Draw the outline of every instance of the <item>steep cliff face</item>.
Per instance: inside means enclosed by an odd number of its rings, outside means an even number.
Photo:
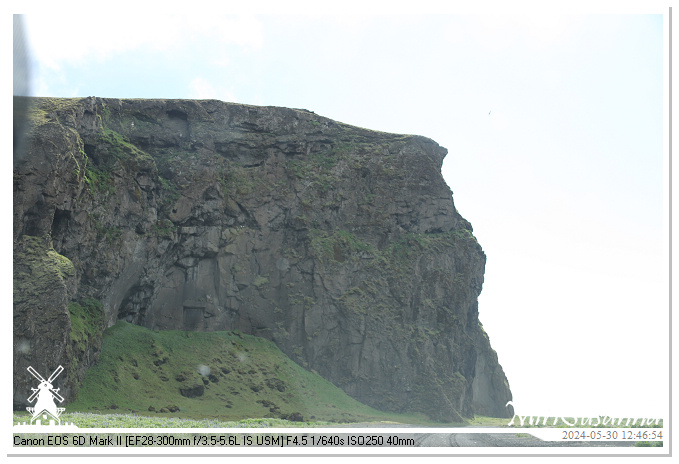
[[[121,319],[154,329],[237,330],[270,339],[299,364],[322,375],[364,403],[383,410],[424,412],[434,420],[451,421],[478,413],[511,417],[504,405],[511,397],[508,383],[478,319],[477,297],[482,288],[485,258],[468,222],[458,214],[440,170],[446,150],[425,137],[382,133],[345,125],[304,110],[231,104],[217,101],[90,99],[32,99],[28,150],[14,169],[14,259],[15,404],[22,407],[29,378],[25,368],[32,362],[46,371],[57,362],[69,367],[63,391],[72,398],[87,366],[96,359],[101,329]],[[50,278],[37,281],[38,270]],[[42,359],[46,349],[53,359]]]

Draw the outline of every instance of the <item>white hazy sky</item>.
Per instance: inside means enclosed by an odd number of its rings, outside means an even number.
[[[213,98],[241,103],[305,108],[346,123],[382,131],[426,135],[450,150],[442,169],[459,212],[473,224],[475,234],[487,255],[485,282],[479,302],[480,317],[510,381],[517,413],[540,415],[593,415],[667,417],[669,389],[669,300],[667,208],[667,79],[663,72],[667,54],[668,2],[624,2],[624,11],[613,4],[589,2],[590,11],[582,7],[554,12],[524,8],[452,9],[445,14],[387,14],[378,8],[351,9],[288,15],[255,14],[254,10],[231,16],[222,11],[167,9],[154,12],[132,8],[105,10],[110,4],[92,10],[54,6],[49,10],[22,10],[31,56],[31,95],[64,97]]]

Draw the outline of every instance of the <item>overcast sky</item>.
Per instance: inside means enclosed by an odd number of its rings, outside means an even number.
[[[388,14],[224,15],[219,12],[167,16],[157,13],[52,11],[24,17],[31,60],[31,95],[64,97],[213,98],[240,103],[304,108],[345,123],[382,131],[426,135],[449,150],[442,170],[459,212],[470,221],[487,257],[485,281],[479,304],[480,317],[509,379],[517,414],[602,415],[668,417],[668,265],[664,150],[668,133],[663,131],[667,79],[663,79],[668,2],[652,3],[625,16],[611,7],[596,14],[569,14],[516,10],[513,15]]]

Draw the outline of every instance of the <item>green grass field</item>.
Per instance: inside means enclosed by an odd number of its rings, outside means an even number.
[[[297,365],[268,340],[235,332],[215,332],[153,331],[130,323],[120,322],[105,332],[100,359],[88,371],[75,401],[67,405],[61,421],[80,423],[84,426],[108,427],[100,423],[131,424],[109,426],[150,427],[161,425],[136,425],[142,421],[149,424],[174,423],[180,419],[187,420],[237,423],[241,421],[261,419],[273,423],[301,426],[312,422],[337,424],[343,423],[388,421],[402,423],[429,424],[424,416],[387,413],[375,410],[353,399],[322,377]]]

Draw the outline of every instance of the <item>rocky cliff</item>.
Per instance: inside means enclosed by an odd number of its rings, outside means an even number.
[[[25,370],[31,364],[46,376],[60,363],[68,372],[55,382],[67,399],[73,398],[88,366],[96,361],[102,330],[121,319],[157,330],[176,329],[199,331],[237,330],[270,339],[299,364],[324,376],[358,400],[382,410],[425,413],[434,420],[450,421],[478,414],[512,417],[505,404],[511,397],[508,383],[479,321],[477,299],[482,287],[485,258],[468,222],[459,215],[440,171],[446,149],[421,136],[388,134],[345,125],[305,110],[252,106],[212,101],[89,99],[29,99],[27,148],[14,161],[14,405],[23,408],[34,380]]]

